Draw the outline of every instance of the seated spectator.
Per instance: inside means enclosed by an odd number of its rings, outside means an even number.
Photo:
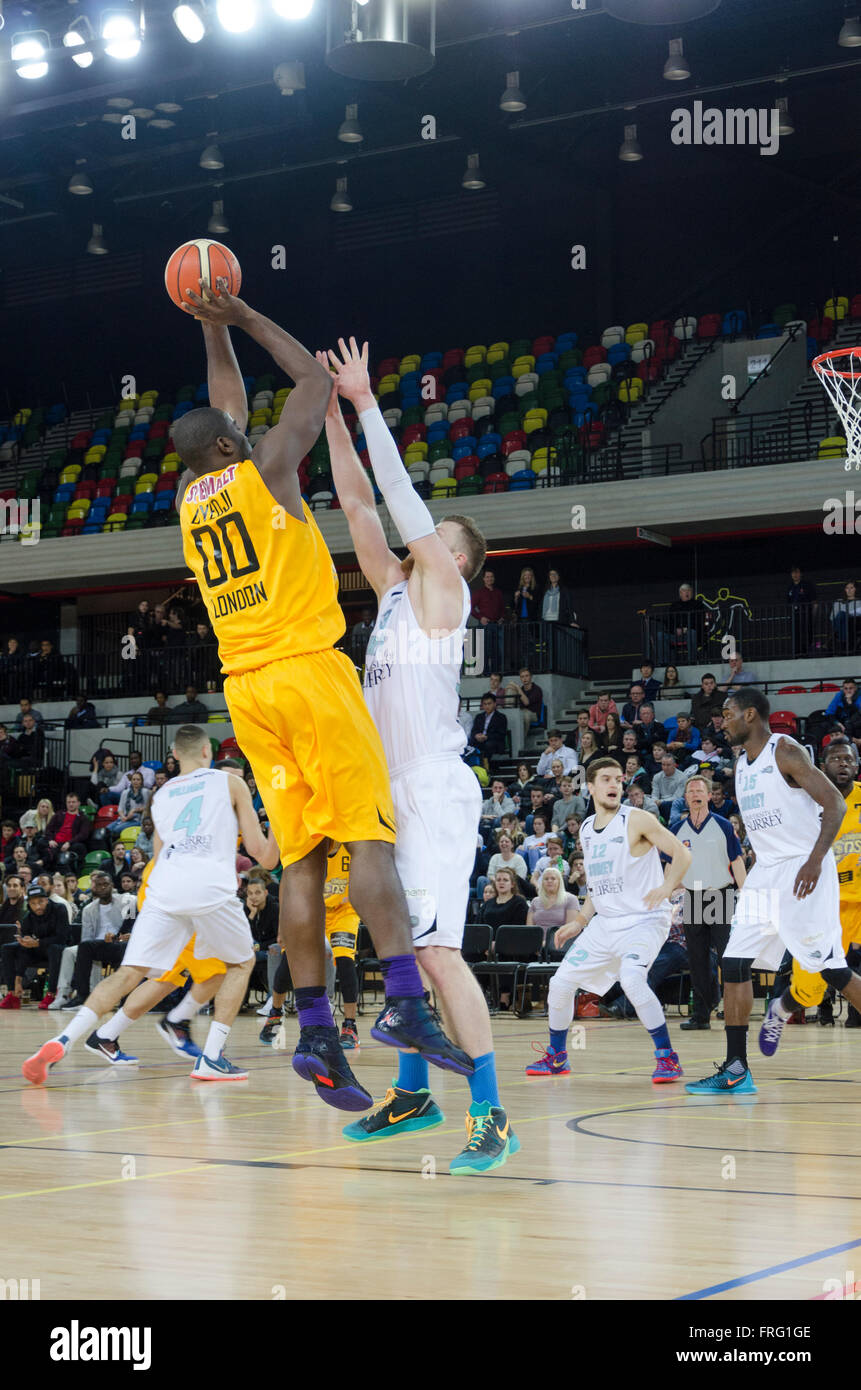
[[[545,931],[545,936],[551,928],[556,929],[571,921],[580,909],[579,895],[566,888],[567,864],[564,875],[559,866],[549,864],[542,870],[536,898],[530,903],[527,915],[527,924],[541,926]]]
[[[644,690],[645,700],[650,703],[654,702],[660,695],[661,684],[654,676],[654,666],[650,660],[644,658],[640,668],[640,683]]]
[[[683,772],[679,770],[676,759],[669,750],[662,760],[661,769],[654,777],[652,783],[652,796],[659,804],[661,815],[669,823],[672,802],[683,795],[686,779]]]
[[[579,831],[583,819],[575,815],[570,815],[566,819],[564,828],[562,832],[562,841],[563,853],[570,859],[571,854],[580,849]]]
[[[255,984],[269,993],[269,959],[272,948],[276,948],[279,957],[281,953],[278,944],[278,905],[268,894],[266,883],[255,880],[247,883],[246,888],[244,910],[254,942],[255,964],[248,985],[249,991]]]
[[[648,752],[656,740],[666,741],[666,730],[664,724],[656,720],[653,705],[646,700],[640,707],[640,722],[637,728],[638,744],[641,752]]]
[[[682,766],[700,746],[701,740],[699,732],[694,726],[690,713],[680,714],[676,720],[676,730],[672,728],[673,720],[667,720],[667,745],[668,751],[674,754],[678,763]]]
[[[65,875],[58,871],[49,878],[50,889],[49,896],[50,901],[63,904],[68,915],[70,925],[75,921],[75,905],[66,887]],[[45,887],[40,874],[38,881]]]
[[[135,843],[129,852],[129,866],[136,879],[144,868],[149,858],[140,847]]]
[[[579,759],[582,738],[583,734],[589,730],[589,710],[581,710],[576,714],[577,726],[567,736],[565,740],[566,746],[573,749],[577,753]]]
[[[611,711],[608,711],[601,739],[604,753],[610,756],[618,757],[622,750],[623,732],[618,715]]]
[[[736,813],[732,813],[729,818],[742,849],[742,854],[746,870],[751,868],[754,861],[753,851],[747,833],[740,815]]]
[[[163,767],[167,781],[181,774],[178,761],[172,753],[168,753],[165,758]],[[158,785],[158,780],[156,776],[156,785]]]
[[[634,781],[629,787],[624,800],[636,809],[644,809],[655,815],[659,819],[661,819],[659,806],[653,795],[646,794],[641,783]]]
[[[38,802],[35,808],[24,811],[19,820],[19,825],[22,831],[29,825],[33,825],[40,834],[46,833],[48,823],[54,814],[53,805],[49,798],[43,797]]]
[[[154,693],[155,704],[147,711],[146,720],[147,724],[163,724],[167,722],[171,722],[170,717],[171,712],[167,702],[168,698],[165,692],[157,689]]]
[[[38,884],[31,884],[27,891],[27,911],[22,919],[20,933],[15,939],[0,948],[0,958],[6,993],[0,1005],[0,1009],[21,1009],[24,990],[24,977],[29,968],[42,965],[48,967],[49,976],[55,960],[58,970],[60,956],[69,936],[69,924],[68,915],[63,905],[50,902],[48,892]]]
[[[66,873],[65,880],[67,897],[73,904],[75,910],[74,923],[79,923],[82,910],[86,903],[90,901],[92,895],[79,887],[79,881],[77,875],[73,873]]]
[[[856,582],[851,580],[844,585],[844,597],[833,602],[831,610],[831,622],[836,642],[841,650],[853,653],[858,652],[858,636],[861,623],[861,600],[857,596]]]
[[[858,685],[854,678],[844,678],[840,692],[834,696],[824,712],[839,722],[845,731],[847,725],[851,719],[861,713],[861,697]]]
[[[588,887],[583,854],[578,851],[571,854],[569,861],[568,892],[577,897],[581,905],[588,894]]]
[[[560,759],[565,773],[572,773],[578,766],[578,757],[574,750],[564,745],[563,736],[558,729],[550,729],[547,736],[547,746],[539,758],[536,770],[537,777],[545,777],[549,774],[554,757]]]
[[[29,674],[32,681],[36,697],[45,700],[58,700],[67,695],[67,674],[65,664],[60,654],[54,648],[53,642],[49,639],[42,639],[39,645],[39,652]]]
[[[634,728],[630,727],[623,729],[621,749],[617,756],[623,769],[627,758],[635,754],[639,754],[640,749],[638,735]]]
[[[483,900],[479,909],[479,920],[488,924],[495,935],[499,927],[505,925],[526,925],[528,909],[526,900],[519,890],[516,876],[512,869],[502,868],[496,871],[494,882],[496,897]],[[510,993],[504,991],[500,980],[500,1008],[507,1008],[510,1002]]]
[[[714,712],[705,730],[710,734],[716,746],[720,749],[725,751],[729,751],[729,745],[724,729],[724,719],[723,712]]]
[[[524,826],[527,834],[531,833],[532,817],[538,811],[545,812],[545,807],[543,786],[536,784],[530,788],[530,802],[528,806],[521,805],[519,819]]]
[[[656,773],[661,770],[662,759],[666,756],[667,750],[666,742],[661,740],[655,740],[650,750],[644,750],[644,765],[652,780]]]
[[[563,774],[563,766],[561,760],[557,757],[552,760],[549,774],[541,781],[545,809],[552,813],[552,807],[561,796],[561,781]]]
[[[518,766],[516,779],[507,788],[508,793],[515,802],[515,806],[517,809],[524,798],[528,801],[530,788],[536,784],[533,776],[527,763],[521,762]]]
[[[133,885],[129,891],[117,893],[108,872],[96,870],[91,879],[93,901],[84,908],[82,915],[81,940],[77,950],[71,984],[72,997],[68,1002],[68,1007],[75,1008],[83,1005],[90,991],[90,978],[94,963],[109,964],[115,968],[121,964],[137,911]]]
[[[560,784],[561,797],[553,803],[551,818],[552,828],[556,831],[561,831],[569,817],[573,815],[582,820],[585,814],[585,799],[576,791],[573,778],[569,775],[561,777]]]
[[[508,814],[504,814],[497,834],[497,845],[502,834],[508,834],[512,840],[515,849],[518,849],[524,838],[524,832],[521,828],[518,820],[516,816]]]
[[[561,836],[552,834],[547,835],[546,851],[537,861],[530,877],[530,881],[537,891],[542,875],[548,867],[556,869],[563,881],[567,882],[569,871],[569,866],[563,855],[563,844]]]
[[[17,638],[11,637],[6,640],[5,648],[0,658],[0,685],[7,701],[18,700],[21,688],[24,683],[24,654]]]
[[[543,702],[543,693],[540,687],[533,681],[531,673],[528,667],[522,667],[519,673],[520,684],[511,682],[506,689],[506,694],[512,698],[514,706],[521,710],[525,723],[525,732],[529,731],[529,726],[540,718]]]
[[[12,854],[16,844],[21,842],[15,821],[11,819],[4,819],[0,824],[0,857],[4,862],[12,860]]]
[[[554,568],[548,571],[548,581],[542,598],[541,619],[545,622],[557,622],[565,626],[578,628],[577,616],[573,606],[573,597],[570,590],[561,585],[559,572]]]
[[[144,765],[142,754],[138,749],[131,749],[129,753],[129,766],[114,786],[114,790],[120,794],[130,787],[132,773],[137,772],[141,774],[145,788],[152,790],[155,784],[155,769]]]
[[[128,826],[140,826],[143,814],[148,808],[152,793],[144,787],[142,774],[139,770],[130,774],[130,785],[120,796],[117,818],[107,826],[109,836],[116,837]]]
[[[91,769],[90,782],[96,789],[96,795],[99,806],[118,804],[121,795],[119,784],[123,776],[114,753],[105,750],[100,763],[98,754],[94,754],[90,764]]]
[[[26,867],[31,874],[39,872],[41,867],[35,867],[29,860],[28,849],[22,840],[18,840],[12,849],[11,858],[3,862],[3,869],[5,874],[14,873],[20,874],[22,870]]]
[[[13,765],[18,767],[39,766],[44,762],[44,751],[45,735],[42,727],[37,724],[32,713],[26,713],[22,721],[22,729],[17,739],[14,752]]]
[[[678,670],[674,664],[666,665],[665,673],[661,687],[660,698],[664,700],[681,699],[686,698],[685,688],[681,685]]]
[[[623,726],[635,727],[638,731],[641,721],[640,712],[646,699],[645,690],[642,684],[634,681],[629,688],[629,697],[621,712],[621,722]]]
[[[694,762],[698,770],[712,776],[717,771],[731,769],[731,763],[728,752],[718,748],[711,734],[707,731],[703,733],[701,748],[694,754]]]
[[[731,782],[727,783],[725,774],[723,779],[719,773],[714,780],[710,799],[712,812],[727,819],[734,814],[739,815],[739,808],[735,799],[730,790]]]
[[[721,687],[723,691],[729,693],[743,685],[756,683],[757,678],[754,672],[744,668],[742,655],[738,652],[729,658],[729,677]]]
[[[480,876],[477,883],[478,894],[482,897],[484,884],[489,881],[495,881],[496,870],[502,867],[511,869],[518,878],[520,891],[523,891],[529,876],[527,863],[521,854],[517,852],[513,839],[510,835],[500,833],[498,837],[498,850],[490,858],[486,877]]]
[[[595,758],[601,755],[601,750],[598,745],[595,733],[589,727],[581,737],[578,753],[582,773],[585,778],[589,763]]]
[[[53,862],[54,856],[48,845],[47,836],[37,832],[35,826],[30,825],[22,832],[19,843],[22,843],[27,851],[27,862],[37,873],[45,869]]]
[[[20,932],[21,925],[26,909],[26,897],[21,879],[14,872],[5,878],[3,899],[0,905],[0,947],[13,942]]]
[[[76,697],[75,703],[65,721],[66,729],[83,728],[93,728],[98,727],[98,719],[96,714],[95,707],[91,701],[87,700],[85,696],[81,695]]]
[[[47,827],[46,834],[50,848],[62,861],[71,855],[79,867],[85,856],[91,832],[90,820],[80,811],[80,800],[76,793],[69,793],[65,799],[66,811],[55,813]]]
[[[651,781],[642,764],[639,753],[631,753],[625,758],[623,783],[624,789],[624,794],[628,794],[633,785],[641,786],[645,794],[649,794],[651,790]]]
[[[488,765],[491,758],[504,753],[508,728],[506,716],[498,710],[495,696],[488,691],[481,697],[481,710],[473,721],[468,741],[481,752]]]
[[[528,868],[531,874],[538,860],[546,851],[548,828],[548,821],[545,813],[538,811],[531,818],[532,824],[529,832],[523,841],[522,852],[526,858]]]
[[[488,693],[493,694],[499,709],[502,709],[506,703],[507,698],[506,693],[502,685],[502,676],[500,672],[492,671],[488,678]]]
[[[17,742],[9,733],[6,724],[0,724],[0,762],[4,759],[12,759],[16,756],[17,748]]]
[[[218,681],[220,669],[216,640],[213,632],[207,622],[197,622],[193,635],[189,639],[189,653],[193,680],[197,688],[212,689]]]
[[[701,677],[700,688],[693,696],[691,700],[691,718],[697,730],[701,733],[708,724],[713,714],[722,711],[724,700],[723,694],[718,690],[715,676],[708,671]]]
[[[163,767],[155,770],[155,775],[153,791],[153,795],[162,787],[166,784],[168,777],[166,770]]]
[[[185,700],[168,711],[166,717],[166,722],[170,724],[205,724],[208,719],[209,711],[205,704],[199,700],[196,688],[191,685],[187,685],[185,693]]]
[[[501,822],[502,815],[514,813],[516,808],[511,797],[507,795],[504,782],[501,778],[495,778],[491,784],[491,796],[482,803],[481,816],[481,821],[495,826]]]
[[[119,890],[121,875],[130,870],[130,857],[125,845],[119,840],[113,844],[111,851],[111,864],[107,865],[105,871],[109,873],[116,889]]]
[[[14,728],[18,733],[24,728],[24,719],[30,713],[38,726],[43,723],[43,716],[41,712],[33,707],[31,700],[27,697],[22,697],[19,702],[19,712],[16,718]]]
[[[618,708],[608,691],[599,692],[597,700],[589,709],[588,716],[588,727],[595,733],[603,734],[606,727],[607,718],[609,714],[618,715]]]

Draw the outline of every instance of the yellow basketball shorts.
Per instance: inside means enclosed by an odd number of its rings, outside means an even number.
[[[387,767],[380,738],[365,704],[354,667],[343,652],[329,650],[282,659],[226,679],[224,691],[238,745],[249,760],[285,867],[302,859],[327,837],[342,843],[368,840],[395,841],[394,815]]]
[[[821,1003],[826,993],[827,985],[821,974],[804,971],[794,959],[790,986],[793,997],[805,1007],[816,1007]],[[853,901],[851,905],[841,905],[842,944],[845,953],[853,942],[861,942],[861,905]]]
[[[181,952],[173,967],[158,977],[160,983],[170,983],[175,987],[181,987],[184,983],[184,975],[187,971],[194,983],[201,984],[220,974],[226,973],[226,964],[217,958],[196,959],[194,955],[196,937],[193,935]]]
[[[346,904],[326,911],[325,929],[334,957],[356,957],[359,918],[350,905]]]

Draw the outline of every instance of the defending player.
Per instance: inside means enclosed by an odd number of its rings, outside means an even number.
[[[198,582],[217,638],[225,679],[224,691],[237,740],[252,766],[284,864],[280,900],[280,939],[288,954],[301,1029],[292,1064],[328,1104],[350,1111],[370,1108],[373,1099],[353,1076],[339,1041],[325,989],[323,890],[328,839],[345,844],[351,855],[351,896],[354,907],[368,927],[385,976],[386,1004],[375,1024],[375,1037],[391,1045],[416,1048],[439,1066],[469,1075],[473,1062],[444,1036],[426,1001],[411,942],[407,904],[394,867],[395,826],[384,755],[350,660],[333,646],[345,631],[332,559],[299,489],[298,467],[322,428],[331,387],[329,375],[295,339],[226,291],[222,281],[217,295],[190,296],[189,310],[204,323],[211,407],[190,411],[173,425],[174,443],[187,468],[177,498],[186,560]],[[230,340],[228,325],[241,326],[296,382],[278,422],[251,450],[244,433],[247,416],[246,392]]]
[[[858,772],[858,755],[855,745],[847,738],[838,735],[829,742],[822,759],[822,769],[826,777],[842,793],[845,809],[843,819],[832,850],[837,866],[842,943],[844,954],[861,942],[861,872],[858,865],[861,852],[861,785],[855,780]],[[822,1006],[828,986],[822,974],[806,971],[793,959],[791,983],[780,998],[772,1001],[759,1035],[760,1050],[767,1056],[775,1054],[785,1022],[799,1008]]]
[[[341,357],[328,353],[336,378],[326,419],[333,477],[361,568],[377,594],[380,611],[365,654],[365,698],[383,742],[390,773],[397,828],[395,862],[410,905],[413,938],[423,972],[431,981],[453,1034],[476,1063],[469,1081],[472,1098],[467,1114],[467,1146],[450,1164],[451,1173],[480,1173],[499,1166],[521,1147],[498,1096],[490,1020],[484,996],[460,953],[481,803],[479,784],[460,756],[467,740],[458,720],[458,685],[471,597],[466,581],[475,577],[484,561],[485,543],[471,519],[453,516],[436,526],[414,488],[371,391],[367,367],[368,344],[348,346],[339,339]],[[344,1129],[345,1137],[359,1141],[377,1140],[443,1123],[444,1116],[430,1094],[427,1064],[419,1055],[401,1051],[398,1077],[378,1110]],[[389,548],[366,474],[354,449],[338,403],[338,393],[350,400],[360,417],[377,485],[409,555],[402,563]]]
[[[360,1046],[356,1021],[358,994],[358,978],[356,959],[359,919],[349,900],[350,855],[342,845],[335,844],[329,848],[324,889],[326,936],[334,958],[337,983],[340,987],[344,1014],[340,1043],[344,1050],[356,1050]],[[267,1020],[260,1032],[260,1041],[271,1045],[283,1021],[283,1006],[289,986],[289,970],[283,953],[273,981],[272,1003]]]
[[[579,828],[589,892],[573,922],[559,928],[554,937],[556,948],[576,939],[550,982],[548,1000],[550,1043],[543,1058],[525,1069],[529,1076],[568,1075],[567,1040],[576,991],[580,988],[602,994],[618,981],[655,1044],[656,1067],[651,1079],[657,1084],[673,1082],[683,1075],[677,1053],[672,1049],[663,1009],[647,980],[648,972],[668,936],[671,922],[670,895],[679,887],[691,861],[690,851],[651,813],[622,804],[623,774],[617,760],[605,756],[592,761],[587,768],[587,782],[596,810]],[[662,871],[661,853],[670,860]]]
[[[770,704],[762,692],[747,686],[729,696],[724,706],[724,729],[731,744],[740,748],[735,777],[740,810],[756,859],[738,898],[722,966],[727,1051],[726,1059],[713,1076],[685,1085],[694,1094],[721,1092],[751,1093],[756,1091],[747,1061],[747,1027],[753,1003],[751,968],[755,959],[766,969],[777,970],[786,949],[805,971],[819,973],[857,1007],[861,999],[861,979],[848,968],[842,946],[837,867],[831,848],[847,810],[841,792],[811,762],[805,750],[791,737],[772,733],[768,723]],[[766,1019],[768,1038],[778,1045],[781,1001],[773,1001]]]
[[[239,1009],[254,962],[253,944],[248,924],[236,895],[235,848],[239,830],[250,853],[265,867],[275,867],[278,846],[261,829],[247,786],[238,778],[211,768],[212,748],[205,731],[195,726],[181,726],[176,733],[173,751],[180,764],[180,774],[157,792],[150,805],[154,824],[154,863],[142,912],[138,915],[120,968],[101,982],[60,1035],[44,1044],[21,1068],[27,1081],[43,1083],[49,1067],[61,1059],[76,1040],[89,1032],[87,1047],[116,1065],[130,1062],[111,1039],[102,1042],[96,1029],[100,1015],[115,1007],[143,977],[172,969],[183,946],[196,934],[196,951],[200,959],[215,957],[225,964],[225,976],[215,997],[214,1016],[202,1055],[197,1057],[191,1076],[201,1080],[240,1080],[248,1076],[224,1058],[223,1049],[233,1021]]]

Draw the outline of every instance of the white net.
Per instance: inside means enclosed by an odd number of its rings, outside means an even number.
[[[845,440],[845,471],[861,470],[861,348],[845,348],[825,353],[814,359],[813,367],[830,398],[842,423]],[[843,443],[838,436],[820,443],[820,457],[841,457],[844,452]]]

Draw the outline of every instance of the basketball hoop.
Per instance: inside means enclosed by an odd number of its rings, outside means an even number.
[[[861,347],[850,347],[831,350],[815,358],[812,365],[835,407],[843,425],[847,448],[845,471],[861,469]]]

